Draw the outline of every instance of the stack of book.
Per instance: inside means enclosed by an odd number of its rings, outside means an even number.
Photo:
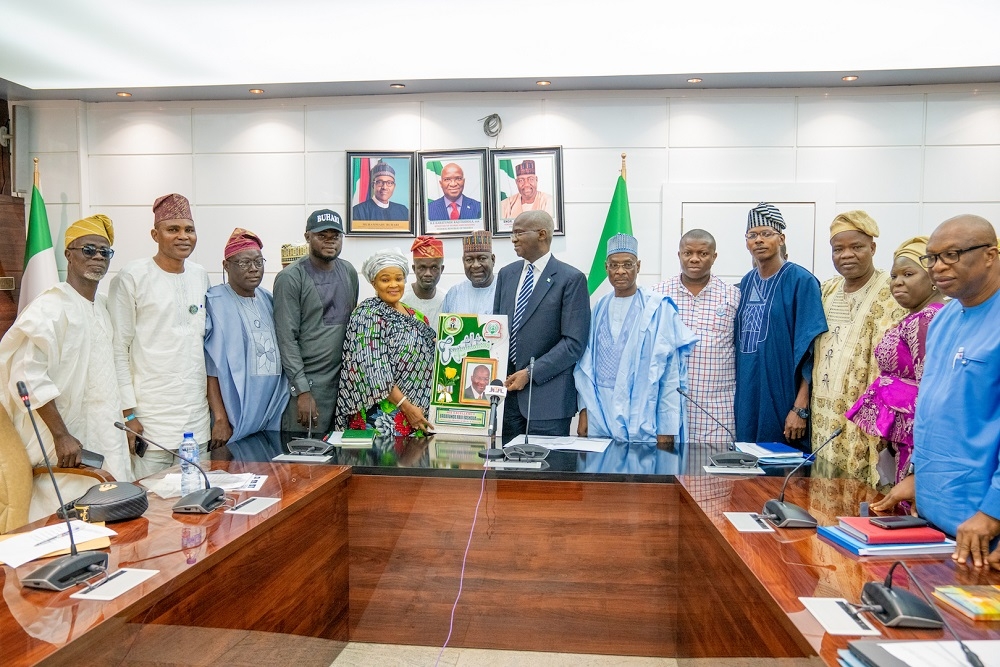
[[[798,465],[806,455],[801,451],[785,444],[772,442],[752,443],[736,442],[735,446],[737,450],[757,456],[759,465]]]
[[[1000,620],[1000,586],[992,585],[979,585],[975,586],[941,586],[935,588],[932,594],[956,610],[975,620]]]
[[[871,556],[892,557],[930,555],[951,555],[954,551],[955,543],[938,530],[928,527],[908,528],[889,530],[871,524],[868,517],[838,517],[840,526],[821,526],[817,529],[820,536],[827,540],[857,556]]]

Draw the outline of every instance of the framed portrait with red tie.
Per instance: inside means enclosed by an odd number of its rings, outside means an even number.
[[[418,153],[422,234],[436,236],[464,236],[476,230],[487,229],[488,203],[486,186],[487,178],[487,148],[452,151],[426,152]]]

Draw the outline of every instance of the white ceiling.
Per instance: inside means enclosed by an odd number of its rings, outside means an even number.
[[[53,97],[113,100],[115,90],[131,90],[137,99],[201,99],[249,97],[246,88],[260,86],[271,96],[389,93],[388,82],[404,82],[408,92],[534,90],[537,78],[551,79],[553,89],[664,88],[687,86],[687,77],[703,77],[702,87],[842,85],[843,74],[861,74],[855,85],[1000,81],[999,0],[812,0],[701,0],[697,2],[634,0],[299,0],[89,0],[0,0],[0,19],[4,24],[0,47],[0,91],[12,99]]]

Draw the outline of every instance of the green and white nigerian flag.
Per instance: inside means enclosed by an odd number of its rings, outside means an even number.
[[[607,272],[605,266],[607,255],[607,242],[613,236],[619,233],[632,234],[632,226],[626,184],[624,175],[619,175],[614,193],[588,278],[588,289],[590,294],[594,293],[607,278]]]
[[[54,250],[44,202],[38,188],[36,171],[36,182],[33,187],[27,232],[24,269],[21,285],[18,308],[19,313],[35,298],[50,287],[59,282]]]
[[[508,159],[502,159],[498,161],[497,182],[498,189],[501,202],[506,199],[513,196],[518,192],[516,182],[515,173],[512,160]]]
[[[424,175],[425,185],[426,205],[435,200],[445,196],[440,185],[440,179],[443,168],[443,163],[439,160],[429,160],[425,165],[425,171]]]

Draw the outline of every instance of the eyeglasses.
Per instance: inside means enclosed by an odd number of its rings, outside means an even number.
[[[612,271],[616,271],[620,269],[624,269],[626,271],[631,271],[636,268],[636,264],[630,260],[625,262],[608,262],[607,265],[608,270]]]
[[[749,232],[744,235],[747,240],[754,240],[759,237],[763,239],[770,239],[780,234],[779,232],[769,231],[765,231],[761,232]]]
[[[93,244],[87,244],[81,247],[66,247],[70,250],[80,250],[85,257],[91,258],[98,254],[103,258],[109,260],[114,256],[115,252],[111,247],[101,247],[99,248]]]
[[[393,180],[379,179],[374,182],[375,187],[384,187],[395,186],[395,181]]]
[[[228,263],[237,265],[241,270],[246,271],[252,267],[258,269],[263,269],[266,261],[263,257],[258,259],[250,260],[245,259],[234,262],[231,261]]]
[[[944,265],[952,265],[957,263],[963,254],[978,249],[991,247],[991,244],[981,244],[971,247],[957,250],[953,250],[940,253],[933,253],[922,256],[919,259],[921,265],[926,268],[932,268],[939,259]]]
[[[539,230],[533,229],[521,229],[519,230],[512,230],[511,235],[513,238],[517,238],[527,233],[538,233]]]

